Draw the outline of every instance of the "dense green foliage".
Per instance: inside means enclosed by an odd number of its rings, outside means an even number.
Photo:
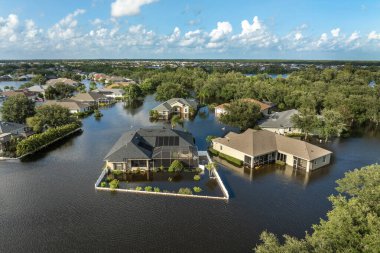
[[[194,175],[193,179],[196,181],[199,181],[201,178],[201,176],[199,175]]]
[[[182,161],[181,163],[179,160],[174,160],[171,164],[168,169],[168,172],[178,172],[182,171],[183,167]]]
[[[330,196],[329,199],[332,203],[333,209],[327,213],[327,220],[321,220],[319,224],[313,225],[313,232],[306,235],[304,239],[299,239],[286,235],[284,237],[285,241],[282,245],[273,233],[264,232],[261,236],[262,244],[256,246],[255,251],[259,253],[290,252],[380,252],[380,165],[372,165],[346,173],[344,178],[337,181],[338,187],[336,188],[339,194],[335,196]]]
[[[20,156],[33,152],[41,147],[50,143],[61,137],[62,137],[79,128],[81,124],[77,123],[72,123],[62,126],[61,126],[54,128],[50,128],[46,131],[42,133],[38,134],[35,134],[19,142],[17,146],[16,151],[17,156]]]
[[[32,117],[28,118],[27,121],[28,126],[32,128],[36,132],[42,132],[46,128],[56,127],[72,123],[78,121],[70,113],[68,109],[58,105],[43,105],[36,108],[36,114]]]
[[[57,83],[53,86],[49,86],[45,91],[45,98],[49,100],[57,99],[61,99],[71,97],[76,90],[76,88],[70,85],[67,85],[63,83]]]
[[[115,189],[119,187],[119,180],[115,179],[113,179],[110,183],[109,181],[109,185],[110,189]]]
[[[127,86],[124,89],[126,93],[125,92],[124,99],[125,101],[130,102],[136,101],[137,99],[141,98],[143,93],[140,87],[141,86],[139,86],[135,84],[131,84]]]
[[[165,101],[172,98],[180,97],[185,98],[189,96],[188,92],[184,86],[180,84],[171,82],[166,82],[168,83],[163,83],[157,87],[156,96],[156,100],[161,101]]]
[[[5,121],[13,122],[18,123],[25,123],[27,118],[31,116],[35,113],[34,104],[34,102],[28,99],[25,95],[21,94],[20,95],[12,96],[5,100],[1,108],[0,107],[0,111],[2,115],[2,120]]]
[[[208,73],[200,69],[187,69],[179,68],[175,71],[150,73],[149,80],[145,80],[146,82],[144,90],[157,91],[157,99],[162,100],[178,96],[186,97],[190,94],[199,99],[201,103],[223,103],[242,98],[251,98],[270,101],[276,104],[280,110],[294,108],[299,109],[304,108],[312,114],[321,114],[324,109],[339,112],[345,124],[349,126],[369,122],[380,123],[380,76],[380,72],[369,69],[364,69],[348,65],[343,68],[337,69],[327,68],[322,70],[313,67],[293,72],[286,78],[272,78],[264,74],[248,77],[236,72],[218,73],[219,72]],[[373,80],[378,84],[373,87],[369,87],[369,82]]]
[[[220,119],[222,123],[233,126],[238,127],[243,130],[249,128],[253,128],[256,124],[257,120],[261,117],[260,108],[257,104],[253,103],[249,103],[239,100],[235,100],[225,106],[226,113],[221,115]]]

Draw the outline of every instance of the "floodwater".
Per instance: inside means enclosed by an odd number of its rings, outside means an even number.
[[[259,241],[260,234],[264,229],[279,235],[286,233],[301,238],[313,223],[317,223],[331,207],[327,199],[330,194],[335,193],[335,180],[342,177],[346,171],[380,161],[380,133],[370,132],[347,139],[337,140],[324,146],[334,151],[334,160],[331,166],[322,169],[310,175],[305,175],[288,168],[284,169],[264,168],[252,173],[229,169],[220,165],[219,171],[232,197],[229,201],[170,197],[96,191],[93,185],[100,174],[103,163],[103,158],[122,133],[132,128],[153,125],[166,125],[162,122],[151,123],[148,118],[148,112],[158,103],[149,95],[143,105],[127,108],[120,103],[112,107],[102,110],[104,116],[98,121],[91,116],[83,120],[83,133],[61,142],[50,149],[42,151],[34,157],[22,162],[0,162],[0,252],[217,252],[249,252]],[[223,135],[232,129],[219,124],[213,114],[202,108],[200,114],[192,121],[185,122],[184,128],[193,133],[200,151],[207,146],[205,139],[207,135]]]

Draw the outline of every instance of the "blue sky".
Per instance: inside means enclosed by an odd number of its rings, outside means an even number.
[[[380,1],[329,1],[325,0],[311,1],[281,0],[249,1],[238,0],[230,1],[202,0],[68,0],[62,1],[52,0],[0,0],[0,59],[103,58],[224,58],[267,59],[313,59],[380,60]]]

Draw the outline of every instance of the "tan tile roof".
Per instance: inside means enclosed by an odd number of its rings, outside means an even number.
[[[63,83],[69,85],[74,86],[78,84],[79,83],[71,79],[65,78],[58,78],[56,79],[51,79],[46,82],[46,85],[50,86],[53,85],[53,86],[57,84],[58,83]]]
[[[78,110],[82,108],[88,108],[89,106],[88,104],[75,101],[68,100],[60,101],[50,100],[46,100],[44,104],[47,105],[59,105],[70,110]]]
[[[106,98],[103,94],[95,92],[88,92],[84,93],[79,93],[70,99],[72,99],[72,100],[88,102],[96,102],[100,99],[106,99]]]
[[[224,145],[242,152],[252,156],[256,156],[276,151],[285,152],[310,161],[328,154],[331,154],[331,152],[312,144],[299,140],[288,137],[282,136],[266,130],[259,130],[247,129],[244,133],[238,134],[231,132],[227,134],[224,138],[215,138],[213,141]]]
[[[272,107],[272,105],[265,103],[259,101],[254,99],[249,98],[246,98],[242,99],[238,99],[241,101],[249,103],[254,103],[260,106],[260,111],[263,111]],[[220,109],[224,109],[226,105],[229,105],[229,103],[226,103],[219,105],[214,108]]]

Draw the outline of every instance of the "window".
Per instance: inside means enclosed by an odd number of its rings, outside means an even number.
[[[222,150],[222,145],[220,145],[220,150]]]
[[[326,162],[326,156],[323,156],[323,160],[322,158],[323,162]]]

